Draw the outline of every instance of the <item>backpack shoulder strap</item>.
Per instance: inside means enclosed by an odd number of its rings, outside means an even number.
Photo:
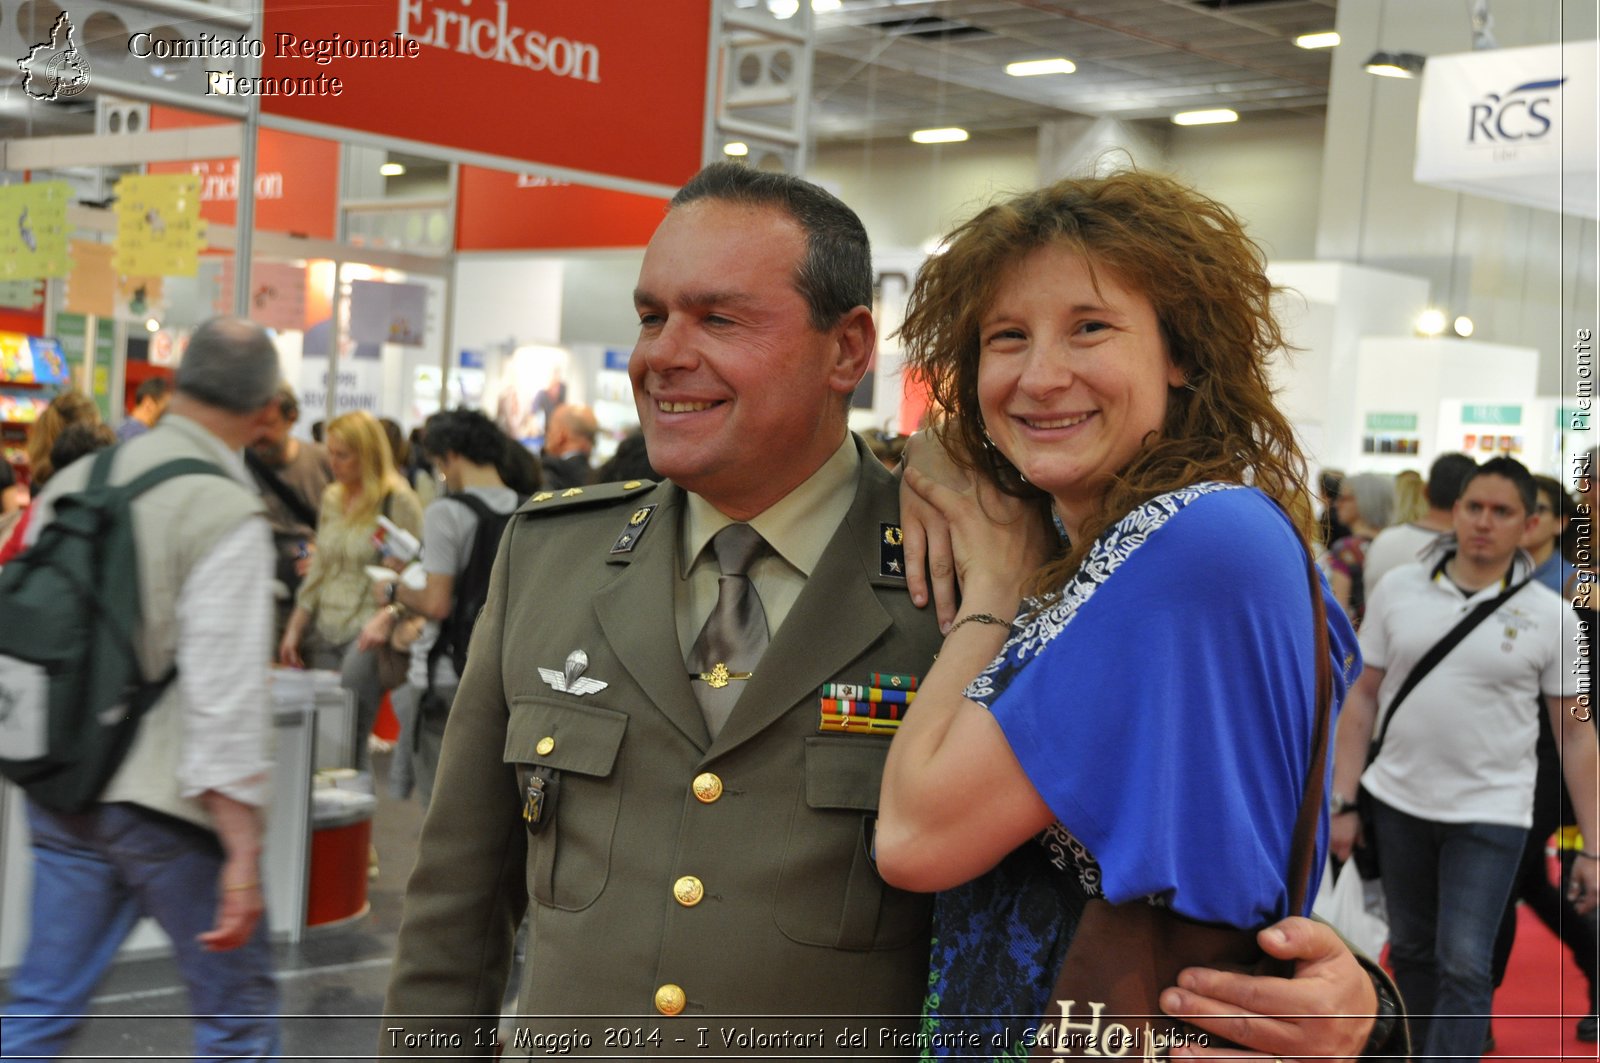
[[[509,515],[496,512],[480,497],[465,491],[448,494],[447,498],[462,503],[472,510],[481,521],[499,516]]]
[[[123,487],[129,498],[135,497],[165,481],[182,475],[214,475],[227,477],[227,473],[215,463],[196,458],[178,458],[158,465],[134,478]]]

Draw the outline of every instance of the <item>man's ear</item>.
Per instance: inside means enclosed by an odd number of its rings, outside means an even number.
[[[870,366],[876,347],[876,327],[870,309],[864,306],[857,306],[845,314],[831,330],[835,340],[830,376],[830,382],[835,390],[843,394],[853,393]]]

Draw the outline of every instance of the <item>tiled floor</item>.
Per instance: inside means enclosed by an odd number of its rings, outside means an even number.
[[[378,1040],[382,1003],[399,923],[404,887],[414,862],[422,810],[415,800],[401,802],[381,794],[372,834],[379,856],[380,874],[369,883],[370,914],[341,927],[312,930],[299,945],[281,944],[274,949],[283,1008],[283,1060],[330,1060],[371,1058]],[[193,1059],[185,991],[170,960],[162,958],[118,962],[98,989],[91,1012],[66,1058],[133,1059]],[[375,763],[377,778],[384,779],[388,759],[380,754]]]

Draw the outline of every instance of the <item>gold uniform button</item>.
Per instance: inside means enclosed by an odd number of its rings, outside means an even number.
[[[673,1016],[677,1015],[683,1011],[686,1005],[686,996],[683,989],[675,984],[668,983],[661,986],[656,990],[654,997],[654,1003],[657,1010],[664,1015]]]
[[[555,748],[555,740],[551,736],[546,736],[538,741],[535,747],[536,753],[541,756],[549,755]]]
[[[713,803],[721,797],[724,791],[723,781],[714,773],[707,772],[696,776],[692,783],[692,790],[696,798],[703,803]]]
[[[685,907],[692,907],[700,903],[704,896],[704,887],[702,881],[694,876],[683,876],[674,883],[673,892],[675,898],[679,904]]]

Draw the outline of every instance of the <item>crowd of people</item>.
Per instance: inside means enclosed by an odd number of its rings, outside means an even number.
[[[137,529],[196,509],[177,531],[140,539],[140,562],[162,578],[139,633],[146,664],[179,671],[110,789],[88,813],[63,817],[32,803],[35,932],[6,1004],[7,1053],[57,1055],[136,914],[168,925],[197,1018],[197,1054],[270,1058],[280,1047],[261,919],[260,820],[269,666],[336,670],[356,709],[351,768],[370,773],[372,724],[386,690],[402,725],[388,786],[427,807],[377,1043],[381,1056],[474,1054],[500,1019],[520,926],[528,944],[516,1001],[524,1033],[571,1031],[576,1016],[656,1014],[663,1022],[760,1015],[773,1038],[803,1014],[847,1030],[871,1015],[896,1028],[908,1056],[968,1055],[973,1044],[1069,1053],[1070,1003],[1058,999],[1103,910],[1226,928],[1284,977],[1195,964],[1154,986],[1148,1004],[1199,1039],[1275,1058],[1478,1057],[1509,898],[1523,896],[1588,929],[1600,893],[1595,744],[1560,625],[1585,585],[1572,498],[1512,460],[1445,455],[1422,477],[1323,474],[1320,521],[1295,431],[1273,400],[1267,362],[1283,344],[1263,255],[1230,209],[1175,180],[1137,170],[1071,180],[994,204],[958,228],[916,279],[901,336],[935,407],[929,430],[908,441],[851,434],[848,403],[876,348],[868,237],[851,208],[807,181],[721,162],[680,189],[645,252],[635,296],[640,332],[629,366],[641,427],[597,470],[593,411],[556,405],[537,457],[474,409],[436,412],[412,434],[361,411],[335,417],[310,441],[265,331],[237,318],[202,324],[169,388],[142,388],[111,468],[118,484],[180,452],[216,462],[226,477],[178,477],[135,502]],[[24,555],[85,475],[81,455],[117,442],[84,396],[65,391],[35,428],[31,501],[0,483],[9,556]],[[1384,862],[1395,980],[1309,915],[1325,860],[1367,846]],[[1581,838],[1559,889],[1543,873],[1538,771],[1563,779]],[[1376,808],[1368,837],[1353,813],[1362,796]],[[1473,646],[1429,655],[1442,632]],[[1542,718],[1553,768],[1535,754]],[[1455,633],[1463,611],[1492,621]],[[1180,593],[1202,571],[1212,590]]]

